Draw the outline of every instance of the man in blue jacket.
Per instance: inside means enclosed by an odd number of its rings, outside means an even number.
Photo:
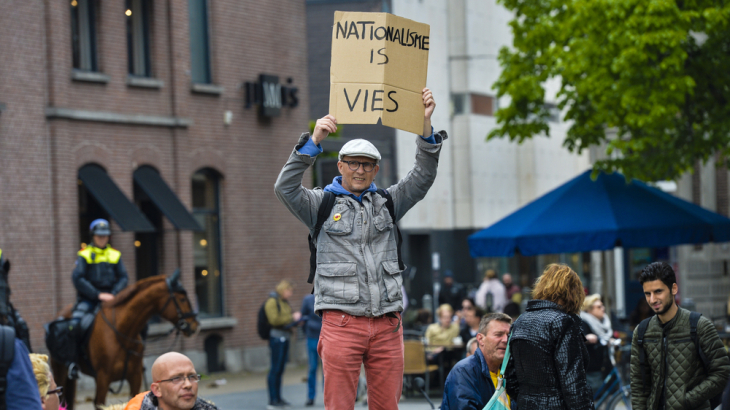
[[[458,362],[449,374],[446,380],[441,410],[463,410],[467,409],[482,410],[493,395],[496,389],[497,381],[507,346],[510,328],[512,321],[511,317],[502,313],[492,313],[482,317],[476,338],[478,347],[473,355]],[[514,401],[510,398],[511,408],[515,408]]]

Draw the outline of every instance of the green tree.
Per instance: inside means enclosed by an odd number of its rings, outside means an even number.
[[[730,0],[497,0],[515,15],[510,24],[514,36],[513,47],[500,49],[499,60],[503,70],[494,86],[499,97],[509,96],[510,104],[496,112],[498,126],[487,138],[508,137],[519,142],[539,134],[549,135],[550,107],[545,105],[545,83],[551,79],[560,83],[556,100],[570,126],[564,145],[570,150],[580,152],[592,145],[605,144],[608,159],[597,161],[594,170],[619,170],[627,176],[650,180],[673,179],[692,168],[697,160],[705,160],[716,152],[727,158],[730,148]]]

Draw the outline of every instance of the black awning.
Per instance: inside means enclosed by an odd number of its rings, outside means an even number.
[[[154,168],[147,166],[141,166],[135,170],[133,174],[134,180],[142,189],[159,209],[170,221],[178,230],[186,230],[201,231],[203,230],[194,218],[181,202],[177,196],[161,177],[161,175]]]
[[[78,176],[84,184],[89,192],[118,224],[124,231],[145,232],[156,232],[155,228],[139,209],[130,201],[108,175],[105,170],[96,165],[91,164],[83,167],[79,170]]]

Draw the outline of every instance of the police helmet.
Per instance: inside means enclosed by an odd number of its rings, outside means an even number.
[[[102,236],[108,236],[111,234],[109,222],[105,219],[96,219],[91,223],[90,228],[90,233],[93,237],[95,235]]]

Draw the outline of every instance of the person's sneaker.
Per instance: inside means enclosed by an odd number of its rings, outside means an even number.
[[[312,399],[308,399],[305,404],[306,407],[310,407],[314,406],[314,400]]]
[[[269,404],[266,406],[267,410],[273,410],[284,409],[288,407],[281,402],[273,402]]]
[[[283,406],[285,407],[283,408],[289,408],[287,407],[291,406],[291,403],[283,399],[280,399],[279,403]]]

